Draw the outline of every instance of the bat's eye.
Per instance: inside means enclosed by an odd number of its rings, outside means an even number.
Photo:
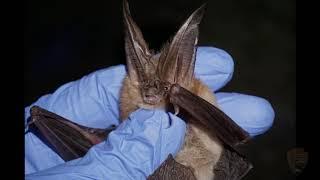
[[[170,90],[169,89],[169,87],[165,86],[164,89],[166,91]]]

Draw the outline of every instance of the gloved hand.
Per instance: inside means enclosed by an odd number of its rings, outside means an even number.
[[[179,150],[184,139],[185,123],[178,117],[160,110],[144,110],[140,109],[130,115],[129,119],[120,125],[115,131],[110,134],[107,140],[91,148],[89,152],[83,157],[66,163],[54,152],[32,133],[25,133],[25,167],[26,179],[139,179],[143,179],[150,174],[166,159],[168,154],[176,154]],[[43,96],[30,106],[25,108],[25,125],[29,116],[29,110],[34,104],[83,125],[96,128],[104,128],[114,125],[119,125],[119,92],[122,81],[126,73],[124,65],[120,65],[96,71],[76,81],[63,85],[52,94]],[[273,125],[274,112],[269,102],[262,98],[236,93],[216,93],[218,103],[223,111],[254,137],[265,132]],[[202,47],[197,50],[195,72],[196,76],[206,83],[213,91],[217,91],[232,79],[233,69],[233,61],[230,55],[219,49],[208,47]]]

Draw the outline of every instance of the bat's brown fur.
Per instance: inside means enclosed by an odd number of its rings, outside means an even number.
[[[213,168],[218,161],[222,153],[223,147],[219,140],[215,137],[211,136],[207,133],[207,129],[198,125],[192,124],[188,124],[188,127],[185,139],[185,143],[183,147],[175,159],[180,163],[186,166],[192,167],[195,175],[198,180],[212,180],[214,177],[214,172]],[[197,79],[194,79],[193,84],[192,82],[193,87],[189,90],[212,104],[217,106],[216,100],[214,95],[208,87],[204,83]]]
[[[214,166],[218,161],[221,155],[223,148],[219,140],[215,137],[209,137],[206,129],[197,125],[192,124],[188,124],[187,129],[184,145],[181,150],[177,155],[175,159],[180,163],[186,166],[192,167],[194,171],[195,176],[200,180],[210,180],[214,178]],[[138,82],[134,82],[127,76],[124,80],[121,92],[120,101],[120,115],[122,120],[126,119],[129,115],[132,112],[139,108],[165,108],[168,104],[168,102],[163,102],[155,106],[151,106],[144,103],[143,102],[140,91]],[[214,95],[208,87],[198,79],[194,79],[192,85],[189,89],[190,91],[206,100],[212,104],[216,106],[216,101]]]

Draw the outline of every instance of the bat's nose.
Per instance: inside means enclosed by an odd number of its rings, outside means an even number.
[[[158,90],[157,88],[149,88],[146,93],[146,95],[152,95],[150,96],[157,94]]]

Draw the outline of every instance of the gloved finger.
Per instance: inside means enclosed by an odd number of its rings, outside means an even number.
[[[153,158],[152,167],[151,171],[158,167],[168,156],[170,154],[175,156],[182,146],[184,139],[186,129],[186,125],[184,121],[178,117],[170,113],[167,113],[163,110],[153,110],[139,109],[131,114],[130,117],[131,121],[136,123],[127,124],[133,129],[138,129],[142,132],[146,132],[143,135],[145,139],[148,139],[148,143],[152,143],[154,154],[152,154]],[[148,157],[151,152],[143,152]],[[139,149],[139,152],[133,152],[133,154],[138,153],[143,151]],[[144,127],[147,129],[142,130],[139,128]],[[137,121],[132,121],[133,119]]]
[[[25,151],[25,174],[28,174],[43,170],[57,165],[65,162],[62,158],[49,147],[45,144],[36,135],[32,133],[28,133],[26,134],[25,135],[25,145],[24,143]]]
[[[163,155],[170,154],[175,154],[178,148],[172,145],[170,146],[165,146],[170,142],[175,140],[177,145],[177,146],[182,139],[177,139],[178,131],[175,134],[171,133],[175,130],[170,131],[170,135],[165,132],[168,128],[180,129],[184,124],[180,122],[174,117],[175,122],[168,127],[170,118],[168,114],[161,110],[149,110],[139,109],[131,114],[127,120],[120,124],[118,128],[115,131],[111,132],[107,140],[99,144],[92,147],[84,157],[60,165],[49,169],[28,175],[25,179],[140,179],[144,179],[152,173],[159,167],[162,162],[166,157],[162,157]]]
[[[126,73],[124,66],[120,65],[96,71],[76,81],[70,82],[57,89],[54,93],[43,96],[37,101],[28,107],[25,108],[25,120],[30,116],[30,107],[37,105],[41,107],[82,125],[97,128],[105,128],[110,126],[119,124],[119,101],[118,103],[119,90],[122,85],[122,80]]]
[[[234,70],[234,63],[232,57],[225,51],[224,50],[212,47],[199,47],[197,50],[196,62],[195,67],[195,75],[207,85],[214,92],[218,90],[224,86],[231,80]]]
[[[179,151],[183,145],[186,131],[186,123],[180,118],[171,113],[168,113],[169,117],[169,121],[165,121],[169,123],[171,123],[164,129],[164,133],[162,138],[165,139],[163,142],[167,142],[163,145],[168,149],[170,149],[170,151],[162,151],[161,158],[161,162],[162,162],[167,158],[169,154],[168,152],[172,152],[171,153],[174,157]]]
[[[219,92],[221,93],[216,93],[217,102],[221,109],[223,111],[241,127],[249,133],[253,137],[264,133],[272,127],[275,115],[274,109],[270,103],[266,99],[259,97],[248,95],[236,93],[225,93]]]

